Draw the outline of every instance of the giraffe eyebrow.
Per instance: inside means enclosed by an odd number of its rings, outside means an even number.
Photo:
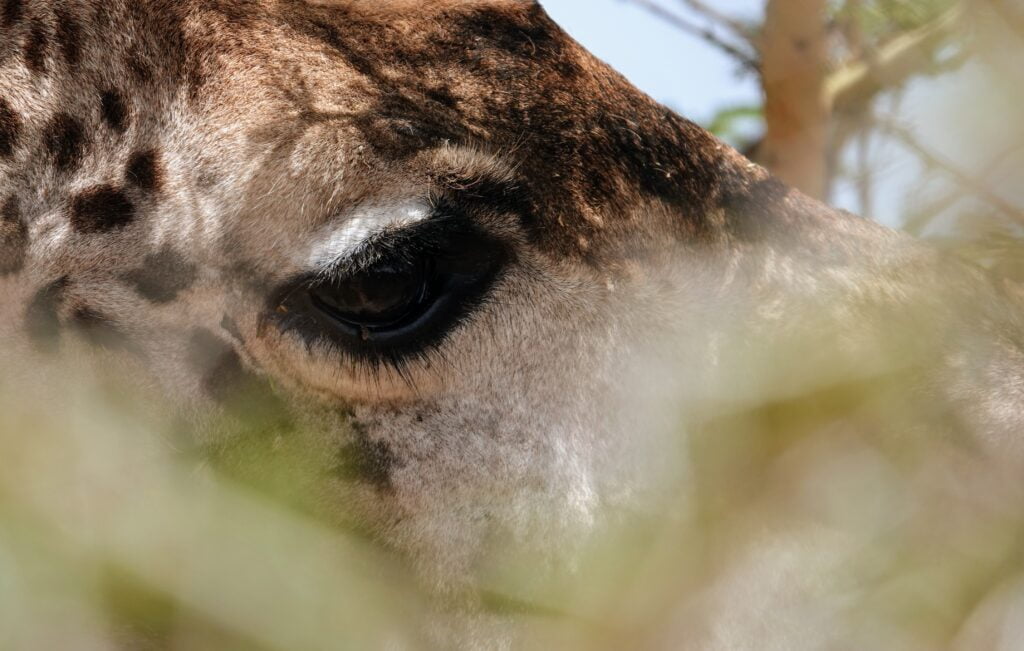
[[[425,201],[416,200],[392,204],[382,203],[369,204],[355,211],[339,225],[332,225],[321,232],[306,261],[305,267],[319,273],[334,268],[352,258],[365,249],[370,242],[382,233],[399,230],[405,227],[425,221],[431,216],[432,207]]]
[[[449,250],[447,244],[452,234],[480,230],[466,215],[460,212],[446,209],[441,210],[434,208],[424,219],[411,222],[389,224],[369,234],[344,254],[331,263],[316,270],[315,278],[339,278],[360,272],[384,260],[396,261],[411,260],[424,255],[449,257],[460,252]]]
[[[330,275],[357,270],[374,263],[385,253],[400,257],[403,250],[413,253],[441,238],[452,228],[464,229],[473,225],[466,211],[473,212],[482,206],[492,211],[513,216],[528,234],[532,232],[529,226],[533,220],[533,207],[513,180],[492,175],[485,172],[473,175],[448,174],[436,180],[440,190],[424,198],[394,203],[370,203],[354,211],[339,225],[332,225],[323,230],[311,251],[304,267],[319,276]]]

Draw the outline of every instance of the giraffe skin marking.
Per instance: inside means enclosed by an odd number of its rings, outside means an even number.
[[[354,432],[353,440],[343,445],[339,451],[337,464],[334,468],[334,474],[341,480],[367,482],[379,491],[388,491],[391,487],[391,477],[394,470],[400,463],[391,446],[385,441],[374,441],[357,421],[352,421],[351,426]]]
[[[75,16],[63,7],[56,10],[56,37],[66,63],[73,68],[78,66],[81,60],[83,42],[83,34],[81,26]]]
[[[24,266],[26,251],[29,243],[27,225],[21,215],[17,199],[11,196],[0,207],[0,276],[18,273]]]
[[[22,17],[24,8],[23,0],[4,0],[2,7],[0,7],[0,24],[4,27],[10,27],[20,21]]]
[[[124,278],[140,296],[156,304],[166,304],[176,299],[180,293],[188,289],[197,279],[197,267],[175,251],[172,247],[168,246],[156,253],[147,255],[140,267],[125,274]]]
[[[80,120],[66,113],[58,113],[50,121],[44,129],[45,146],[53,158],[55,166],[59,171],[66,172],[73,171],[81,162],[87,140],[85,128]]]
[[[126,172],[126,181],[142,190],[149,192],[157,192],[162,188],[164,172],[158,152],[153,149],[135,152],[129,160]]]
[[[191,368],[199,379],[199,387],[205,397],[228,412],[250,423],[256,429],[271,435],[278,435],[289,426],[288,409],[266,379],[252,372],[244,363],[233,345],[205,328],[195,328],[190,334],[185,355]]]
[[[25,328],[30,339],[37,350],[44,353],[52,353],[56,351],[59,343],[61,333],[60,312],[70,280],[64,276],[41,288],[34,296],[28,306],[25,317]]]
[[[18,145],[22,127],[22,122],[20,117],[5,99],[0,98],[0,157],[8,157],[12,155]]]
[[[42,21],[34,21],[26,37],[23,47],[23,54],[27,68],[37,74],[46,74],[48,67],[48,60],[50,45],[50,37],[48,27]]]
[[[186,352],[187,363],[199,380],[200,385],[206,395],[218,402],[229,395],[242,371],[237,355],[229,344],[212,332],[204,328],[195,328],[189,335]]]
[[[111,350],[133,350],[128,338],[118,325],[114,319],[88,306],[83,306],[76,307],[71,316],[69,322],[70,327],[92,345],[100,349]]]
[[[75,231],[86,234],[107,232],[122,229],[135,219],[135,209],[133,204],[123,191],[117,188],[105,185],[91,188],[73,197],[70,214],[70,222]]]
[[[127,107],[121,94],[114,90],[107,90],[101,96],[101,110],[104,122],[117,133],[124,133],[127,129],[129,125],[129,112]]]

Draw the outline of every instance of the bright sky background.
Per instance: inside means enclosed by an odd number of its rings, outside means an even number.
[[[707,122],[721,107],[759,103],[760,92],[755,79],[749,75],[741,75],[735,62],[695,37],[687,35],[656,18],[639,7],[620,0],[542,0],[542,4],[556,21],[587,48],[614,67],[647,93],[689,118],[699,122]],[[714,6],[741,15],[758,15],[763,0],[717,0]]]

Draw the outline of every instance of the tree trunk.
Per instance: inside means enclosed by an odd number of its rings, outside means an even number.
[[[824,198],[827,192],[827,155],[829,111],[825,90],[828,50],[826,26],[826,0],[769,0],[761,46],[762,56],[762,78],[765,95],[765,115],[768,130],[758,157],[782,180],[817,198]]]

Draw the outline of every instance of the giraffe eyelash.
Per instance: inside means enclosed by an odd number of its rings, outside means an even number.
[[[308,351],[322,350],[326,343],[329,354],[378,373],[387,368],[408,380],[410,366],[444,362],[440,352],[452,331],[462,326],[482,307],[512,257],[508,246],[459,215],[447,214],[406,228],[381,232],[364,243],[354,254],[330,268],[293,279],[275,294],[266,318],[280,331],[303,341]]]

